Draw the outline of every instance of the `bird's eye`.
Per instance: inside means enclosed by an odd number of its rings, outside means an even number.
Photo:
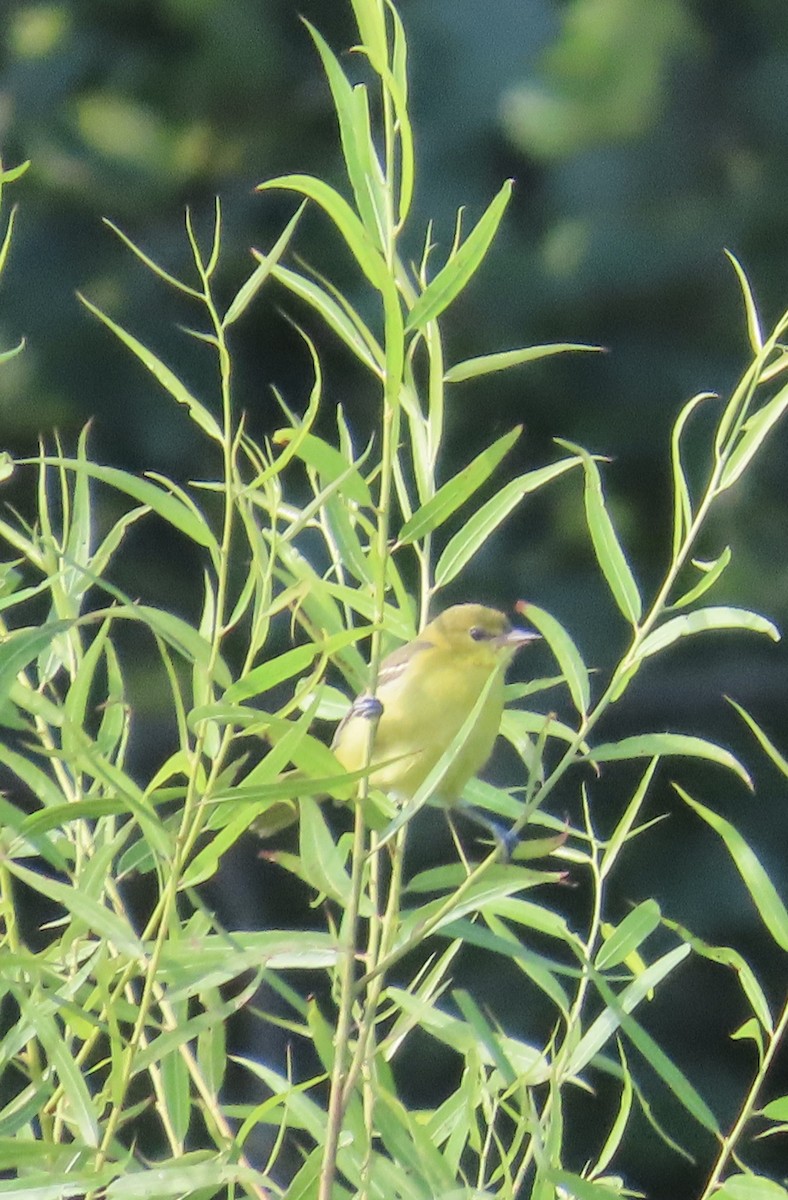
[[[480,641],[489,639],[491,635],[484,627],[475,626],[470,628],[469,633],[470,637],[475,641]]]

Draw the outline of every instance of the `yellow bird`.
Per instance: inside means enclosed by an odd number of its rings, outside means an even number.
[[[358,697],[336,731],[332,748],[338,761],[348,772],[364,769],[369,751],[370,721],[378,720],[372,739],[370,765],[383,764],[369,774],[370,784],[403,801],[411,798],[455,739],[488,685],[487,695],[474,725],[437,788],[437,796],[444,804],[458,801],[467,782],[483,768],[491,753],[499,730],[504,704],[504,677],[507,666],[520,648],[539,637],[537,633],[513,627],[502,612],[475,603],[449,607],[425,627],[417,638],[391,653],[381,664],[374,696],[366,693]]]

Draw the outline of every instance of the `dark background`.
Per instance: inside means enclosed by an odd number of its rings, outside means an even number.
[[[441,255],[451,242],[457,206],[474,221],[507,176],[516,179],[514,198],[486,264],[445,320],[449,361],[532,343],[568,340],[602,344],[609,353],[557,359],[452,388],[443,478],[514,423],[524,422],[527,433],[499,479],[551,460],[557,435],[613,457],[604,477],[611,507],[646,596],[664,571],[670,539],[669,431],[683,402],[699,390],[727,391],[748,362],[739,289],[722,247],[743,261],[769,328],[788,304],[788,22],[771,0],[404,0],[399,5],[408,33],[419,175],[408,253],[416,258],[430,217]],[[330,95],[298,13],[311,18],[338,51],[355,40],[349,4],[303,0],[80,0],[39,4],[6,0],[0,40],[0,145],[5,166],[30,157],[33,168],[12,193],[22,208],[0,299],[0,346],[28,338],[27,350],[0,373],[0,439],[16,454],[34,451],[37,436],[58,427],[69,443],[89,417],[95,457],[188,480],[214,469],[188,420],[74,298],[77,287],[153,348],[208,403],[215,394],[213,364],[175,325],[197,320],[196,313],[143,269],[100,222],[107,215],[175,275],[190,277],[182,213],[188,203],[206,237],[217,192],[225,212],[223,285],[228,299],[251,269],[249,246],[270,247],[293,209],[292,196],[254,195],[255,184],[279,173],[306,170],[344,186]],[[641,675],[599,733],[604,737],[666,728],[714,737],[741,753],[757,778],[756,799],[723,772],[664,765],[651,812],[671,812],[643,852],[627,853],[612,904],[615,920],[648,895],[707,940],[734,944],[751,959],[776,998],[785,988],[785,960],[761,932],[734,870],[710,832],[678,808],[669,781],[677,777],[700,799],[732,817],[784,889],[787,825],[784,785],[744,735],[722,694],[737,697],[785,749],[786,661],[784,650],[746,635],[722,634],[670,652]],[[510,609],[521,596],[553,611],[572,631],[589,664],[608,671],[627,635],[592,559],[577,480],[561,481],[511,519],[445,601],[477,597]],[[333,403],[342,401],[361,439],[375,423],[375,392],[341,349],[291,298],[272,286],[236,328],[237,400],[260,437],[278,426],[271,384],[298,410],[309,389],[307,357],[278,309],[298,317],[317,340],[326,370],[326,432]],[[735,557],[714,600],[754,607],[784,626],[787,600],[785,434],[779,429],[746,480],[720,506],[697,551],[710,559],[730,543]],[[747,1015],[734,983],[707,965],[694,965],[652,1007],[648,1022],[728,1124],[752,1070],[752,1053],[727,1037]],[[280,876],[266,873],[249,845],[230,857],[215,897],[231,924],[301,919],[291,887],[275,898]],[[124,583],[144,575],[150,599],[194,617],[193,561],[181,544],[133,538]],[[664,1152],[644,1125],[638,1148],[627,1159],[628,1182],[656,1196],[692,1196],[714,1150],[701,1134],[694,1141],[697,1169]],[[132,664],[139,771],[147,773],[167,749],[166,700],[140,663]],[[357,301],[361,288],[323,219],[309,213],[297,233],[297,250]],[[636,776],[610,769],[590,789],[599,829],[611,827]],[[519,1011],[515,978],[485,990],[509,1029],[541,1034],[540,1014]],[[581,922],[587,900],[582,886],[549,899]],[[709,422],[701,416],[691,441],[690,472],[702,469]],[[659,1086],[657,1109],[673,1133],[693,1138]],[[426,1101],[428,1082],[450,1068],[438,1061],[426,1082],[406,1077],[403,1089]],[[576,779],[555,800],[555,811],[577,817]],[[13,482],[6,496],[25,508],[24,484]],[[550,670],[536,650],[529,670]]]

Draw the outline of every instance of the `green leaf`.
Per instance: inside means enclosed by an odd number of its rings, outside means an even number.
[[[435,571],[435,587],[444,587],[459,574],[500,524],[517,506],[525,495],[537,490],[579,464],[582,460],[578,457],[572,457],[527,473],[511,481],[473,514],[458,533],[452,537],[440,556]]]
[[[369,487],[361,475],[341,452],[327,442],[313,434],[299,436],[300,430],[283,429],[276,432],[273,438],[274,443],[279,445],[298,440],[296,454],[306,465],[315,470],[328,482],[334,482],[339,479],[343,479],[343,490],[348,498],[363,507],[373,508],[373,503]]]
[[[90,896],[82,889],[65,885],[38,872],[31,871],[18,862],[7,860],[7,869],[31,888],[57,903],[88,927],[93,933],[108,940],[119,952],[138,958],[143,955],[143,947],[129,923]]]
[[[674,971],[687,957],[690,951],[688,946],[682,944],[652,963],[617,995],[613,1006],[608,1005],[591,1024],[578,1043],[567,1066],[567,1074],[572,1075],[580,1074],[585,1068],[603,1049],[620,1027],[622,1013],[630,1013],[650,994],[657,989],[658,984]]]
[[[604,879],[613,867],[622,847],[629,837],[634,823],[641,809],[659,763],[659,757],[653,757],[637,785],[630,801],[607,841],[600,863],[600,875]]]
[[[714,606],[700,609],[669,619],[644,638],[637,651],[637,658],[642,659],[662,650],[680,638],[709,630],[723,630],[740,629],[765,634],[776,642],[780,640],[779,630],[772,622],[752,611],[726,606]]]
[[[744,303],[749,340],[752,351],[756,355],[763,349],[764,341],[761,325],[754,297],[744,270],[738,260],[729,250],[725,249],[725,254],[733,266],[739,282]]]
[[[600,472],[592,457],[582,448],[562,439],[556,439],[558,444],[579,455],[583,463],[585,480],[584,495],[587,523],[598,562],[618,607],[630,624],[636,625],[642,615],[642,603],[637,585],[606,507]]]
[[[172,275],[157,263],[138,246],[117,226],[110,219],[102,218],[103,222],[144,265],[155,275],[170,286],[190,297],[204,303],[204,293],[183,282]]]
[[[478,455],[464,468],[445,484],[406,521],[399,533],[398,544],[403,545],[416,541],[442,524],[485,482],[520,437],[522,426],[517,426],[514,430],[502,436]]]
[[[379,3],[369,3],[369,0],[351,0],[352,6],[363,48],[368,54],[370,63],[376,72],[380,74],[384,72],[387,62],[387,38],[385,12],[384,6]]]
[[[660,924],[661,914],[658,904],[653,900],[648,900],[641,903],[625,917],[601,946],[596,956],[595,967],[599,970],[610,969],[624,962]]]
[[[728,696],[728,701],[735,709],[752,731],[764,751],[783,776],[788,779],[788,761],[778,750],[757,723],[744,708]]]
[[[186,408],[190,416],[206,435],[221,445],[223,441],[223,435],[220,427],[210,412],[188,390],[169,367],[133,336],[111,319],[82,295],[78,293],[79,298],[86,308],[91,312],[127,346],[175,400]]]
[[[708,562],[696,559],[691,560],[693,566],[702,573],[699,581],[678,599],[671,603],[670,608],[674,609],[686,607],[699,599],[715,584],[729,564],[732,558],[730,547],[726,547],[716,560]]]
[[[371,332],[348,302],[341,303],[317,283],[287,268],[279,266],[274,269],[274,277],[294,294],[309,304],[361,362],[374,374],[380,378],[383,374],[383,352]],[[264,261],[253,251],[260,262]]]
[[[705,1128],[717,1136],[720,1131],[715,1116],[703,1098],[683,1073],[664,1052],[650,1035],[629,1015],[629,1011],[621,1003],[622,996],[616,996],[601,976],[594,975],[594,981],[608,1009],[618,1017],[623,1031],[667,1086],[672,1096]],[[639,978],[646,978],[647,971]]]
[[[87,1146],[98,1147],[100,1140],[98,1123],[91,1096],[84,1076],[73,1056],[73,1048],[67,1045],[53,1015],[57,1002],[49,996],[43,998],[38,992],[25,996],[15,987],[12,991],[19,1005],[21,1021],[33,1030],[44,1049],[47,1059],[56,1072],[67,1103],[71,1119],[78,1130],[81,1141]]]
[[[571,1197],[575,1200],[615,1200],[615,1196],[623,1194],[617,1189],[615,1191],[601,1183],[591,1181],[568,1171],[549,1168],[546,1172],[546,1178],[557,1187],[554,1195],[564,1197]]]
[[[765,1030],[772,1034],[775,1025],[770,1012],[768,1001],[758,980],[748,963],[737,951],[728,947],[711,946],[676,922],[663,917],[664,925],[675,932],[698,954],[707,959],[734,971],[753,1012]]]
[[[304,17],[304,22],[319,52],[330,87],[339,124],[343,156],[349,181],[353,190],[358,213],[370,237],[378,246],[383,247],[386,225],[386,199],[382,174],[371,133],[367,93],[363,85],[351,86],[333,52],[315,27]]]
[[[474,1032],[478,1040],[486,1049],[491,1061],[495,1064],[507,1086],[513,1086],[516,1080],[516,1072],[504,1053],[494,1030],[481,1011],[471,995],[464,989],[454,989],[452,995],[464,1019]]]
[[[17,180],[27,171],[31,164],[31,160],[26,160],[12,168],[0,168],[0,185],[8,184]]]
[[[632,1076],[623,1047],[619,1043],[618,1050],[621,1067],[621,1096],[617,1113],[603,1147],[596,1159],[594,1166],[594,1173],[599,1176],[609,1165],[613,1161],[620,1146],[631,1114],[634,1091]]]
[[[719,485],[719,492],[727,490],[739,479],[762,444],[788,407],[788,385],[786,385],[769,401],[747,419],[742,428],[741,434],[730,454],[724,467]]]
[[[212,660],[211,643],[187,622],[174,614],[148,605],[138,605],[118,605],[112,611],[113,617],[138,621],[149,628],[189,661],[205,669]],[[221,656],[217,656],[214,665],[214,678],[220,687],[230,687],[231,677],[229,669]]]
[[[788,952],[788,912],[775,887],[754,852],[732,824],[715,812],[693,799],[678,785],[674,783],[674,788],[680,796],[722,839],[754,902],[765,925],[778,945]]]
[[[205,522],[172,494],[146,480],[120,469],[56,456],[42,456],[31,461],[43,465],[63,466],[67,469],[83,473],[138,500],[193,541],[215,552],[218,558],[218,547],[211,531]]]
[[[172,1052],[163,1057],[159,1065],[162,1093],[162,1100],[166,1110],[172,1130],[181,1147],[188,1133],[191,1115],[190,1080],[188,1066],[179,1052]],[[152,1044],[157,1047],[157,1040]]]
[[[752,791],[753,785],[749,774],[739,761],[728,751],[712,742],[693,736],[669,733],[651,733],[631,736],[615,743],[610,743],[595,747],[581,758],[594,763],[627,760],[644,757],[667,756],[701,758],[725,767],[739,776]]]
[[[197,1151],[166,1161],[158,1160],[154,1168],[117,1175],[104,1190],[105,1200],[154,1200],[168,1200],[171,1196],[177,1200],[186,1196],[211,1196],[243,1193],[249,1195],[259,1192],[267,1181],[265,1176],[249,1167],[226,1162],[219,1158],[205,1159],[205,1151]]]
[[[254,668],[229,687],[224,694],[224,701],[234,704],[250,697],[258,696],[307,669],[320,654],[328,656],[368,635],[369,630],[365,628],[354,628],[316,642],[296,647]]]
[[[294,191],[313,200],[322,208],[332,221],[367,278],[378,291],[389,293],[394,286],[379,250],[373,242],[359,218],[348,203],[338,191],[322,180],[312,176],[301,174],[292,174],[265,181],[256,187],[258,191],[281,189]]]
[[[22,671],[50,645],[56,636],[72,627],[72,622],[68,621],[49,622],[39,627],[18,629],[11,631],[0,644],[0,697],[6,697],[18,674]]]
[[[177,942],[169,942],[163,947],[161,962],[162,981],[176,989],[175,996],[198,995],[208,987],[218,987],[248,971],[268,967],[272,970],[323,970],[335,966],[338,955],[336,937],[326,932],[290,930],[253,932],[234,931],[231,936],[224,933],[185,938]]]
[[[301,797],[299,801],[300,815],[299,831],[301,836],[299,841],[301,858],[306,876],[317,891],[326,895],[346,907],[350,899],[351,881],[344,868],[342,858],[322,815],[318,804],[310,797]]]
[[[460,362],[447,370],[443,377],[445,383],[455,383],[509,369],[515,366],[564,353],[581,351],[588,352],[602,351],[600,347],[583,344],[565,343],[554,343],[528,347],[481,356]]]
[[[587,713],[590,702],[590,689],[588,671],[572,638],[562,625],[550,614],[530,602],[519,601],[515,607],[539,632],[547,642],[556,659],[570,692],[574,704],[582,717]]]
[[[227,1064],[227,1027],[224,1020],[214,1020],[200,1031],[197,1040],[197,1058],[203,1077],[212,1093],[217,1096],[225,1080]],[[222,1008],[221,994],[218,989],[206,989],[206,993],[199,998],[206,1011],[213,1014]],[[237,1011],[239,1004],[234,1000],[232,1007],[228,1006],[228,1012]],[[254,978],[255,989],[259,982]]]
[[[715,1200],[788,1200],[788,1191],[777,1183],[766,1178],[747,1173],[732,1176],[727,1179],[719,1190],[714,1193]]]
[[[266,281],[272,274],[281,257],[288,246],[306,205],[305,200],[287,224],[268,254],[264,255],[253,251],[259,264],[236,294],[226,310],[222,323],[224,329],[229,328],[247,309]]]
[[[704,392],[696,395],[689,400],[682,409],[673,427],[671,438],[671,455],[673,479],[674,507],[672,552],[674,560],[679,553],[684,539],[692,523],[692,507],[689,489],[683,469],[681,453],[681,442],[685,426],[696,407],[705,400],[715,398],[713,393]]]
[[[464,288],[483,260],[496,233],[511,195],[513,181],[508,179],[474,228],[456,252],[451,255],[446,264],[431,281],[415,302],[408,316],[405,328],[406,332],[421,329],[445,310]]]
[[[0,352],[0,365],[5,363],[18,356],[25,349],[26,341],[23,337],[14,347],[6,351]],[[0,479],[7,478],[10,473],[4,468],[4,474],[0,475]]]
[[[784,1095],[769,1102],[759,1111],[759,1115],[771,1120],[780,1121],[788,1121],[788,1095]]]

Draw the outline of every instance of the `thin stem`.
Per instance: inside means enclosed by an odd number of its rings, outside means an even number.
[[[699,1200],[709,1200],[722,1181],[722,1176],[746,1125],[750,1120],[755,1109],[759,1094],[777,1051],[788,1028],[788,998],[780,1017],[738,1116],[729,1134],[723,1139],[718,1156],[706,1185]]]
[[[334,1044],[334,1059],[331,1076],[326,1135],[318,1198],[322,1200],[331,1200],[335,1175],[339,1140],[346,1106],[345,1081],[352,1021],[358,916],[362,891],[365,838],[366,833],[362,802],[356,802],[352,858],[351,893],[344,917],[344,936],[341,954],[340,1000]]]

